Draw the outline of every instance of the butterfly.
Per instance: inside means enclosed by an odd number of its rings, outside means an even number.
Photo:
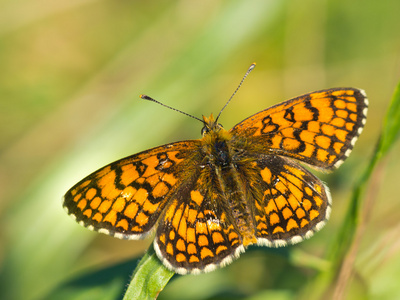
[[[324,172],[338,168],[349,155],[366,122],[368,101],[364,90],[352,88],[333,88],[309,93],[278,104],[257,113],[242,121],[229,130],[225,130],[213,115],[199,119],[203,124],[201,139],[176,142],[153,148],[114,162],[96,171],[79,182],[65,194],[63,207],[78,223],[87,228],[122,239],[142,239],[155,231],[154,248],[157,255],[167,268],[181,274],[208,272],[231,263],[251,244],[272,247],[278,247],[297,243],[310,237],[325,225],[331,210],[331,198],[328,187],[319,179],[298,163],[301,162]],[[156,101],[148,96],[141,96],[145,99]],[[241,83],[254,66],[252,65]]]

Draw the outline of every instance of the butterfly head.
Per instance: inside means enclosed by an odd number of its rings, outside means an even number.
[[[217,122],[217,119],[214,119],[214,117],[212,113],[209,118],[203,116],[203,123],[204,125],[201,131],[201,133],[203,137],[211,133],[218,133],[222,130],[225,131],[221,124]]]

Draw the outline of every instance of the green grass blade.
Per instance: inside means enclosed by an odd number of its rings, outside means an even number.
[[[340,266],[352,242],[356,228],[359,222],[359,216],[361,201],[367,187],[368,182],[377,164],[387,153],[390,148],[394,143],[399,134],[400,128],[400,82],[396,88],[386,115],[383,124],[382,131],[373,156],[368,165],[355,187],[352,195],[348,211],[334,247],[331,252],[330,255],[334,262],[334,268],[337,270]]]
[[[130,283],[123,299],[123,300],[150,299],[156,299],[161,290],[165,287],[168,282],[175,273],[167,269],[157,257],[154,251],[153,246],[150,246],[147,252],[141,260],[139,264],[136,268],[134,272]]]
[[[381,156],[385,155],[390,148],[394,143],[399,136],[400,128],[400,81],[396,88],[386,116],[384,121],[384,125],[381,136],[377,151],[379,154]]]

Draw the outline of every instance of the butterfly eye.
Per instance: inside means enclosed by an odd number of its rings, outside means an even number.
[[[204,126],[201,131],[201,135],[203,136],[210,131],[208,127],[206,126]]]

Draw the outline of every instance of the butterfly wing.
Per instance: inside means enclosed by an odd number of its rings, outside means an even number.
[[[222,192],[210,181],[210,177],[204,175],[207,171],[197,170],[191,180],[186,181],[181,187],[161,217],[154,242],[154,247],[158,256],[168,268],[180,274],[207,272],[211,271],[218,267],[228,264],[240,255],[244,250],[241,237],[231,215],[231,208],[224,207],[225,200]]]
[[[198,152],[199,141],[194,140],[174,143],[158,147],[133,155],[110,164],[93,173],[78,183],[66,193],[63,205],[67,212],[78,222],[89,229],[94,230],[120,238],[129,239],[138,239],[144,237],[154,226],[168,201],[188,174],[187,170],[197,161],[195,157]]]
[[[368,102],[365,93],[361,90],[350,88],[336,88],[306,94],[271,107],[248,118],[233,127],[230,131],[234,137],[245,136],[254,147],[254,151],[261,153],[286,156],[300,160],[317,168],[328,170],[339,166],[349,155],[365,124]]]
[[[262,196],[255,200],[255,222],[257,243],[261,245],[272,246],[283,246],[287,244],[292,244],[300,242],[305,238],[309,238],[314,232],[322,228],[329,217],[331,209],[331,200],[328,188],[315,176],[292,160],[284,157],[276,156],[268,156],[257,161],[257,166],[260,171],[259,189],[263,191]]]

